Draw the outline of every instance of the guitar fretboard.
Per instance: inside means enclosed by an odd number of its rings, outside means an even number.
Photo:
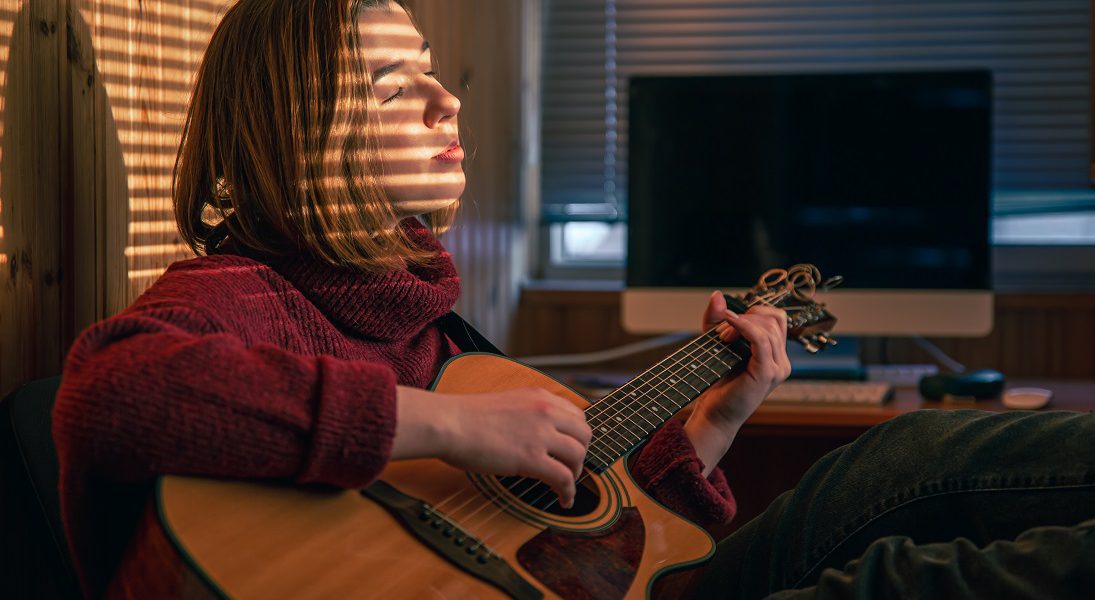
[[[593,437],[587,453],[586,466],[595,472],[602,472],[633,449],[680,410],[745,359],[748,354],[748,346],[743,342],[736,342],[732,345],[722,341],[714,330],[709,330],[657,364],[612,392],[586,410],[587,420],[593,431]]]

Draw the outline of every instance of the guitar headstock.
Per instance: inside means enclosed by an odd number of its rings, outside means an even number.
[[[755,286],[741,296],[727,296],[728,305],[730,309],[740,313],[755,305],[767,305],[783,309],[788,314],[788,338],[800,342],[808,352],[815,353],[827,346],[836,345],[837,341],[829,334],[837,320],[824,306],[813,299],[817,291],[825,291],[839,285],[844,279],[838,275],[822,281],[820,271],[813,264],[799,264],[786,269],[771,269],[762,275]]]

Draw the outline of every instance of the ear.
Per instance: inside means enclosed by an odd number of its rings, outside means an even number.
[[[703,315],[703,321],[700,329],[705,331],[710,328],[725,320],[725,313],[727,306],[723,293],[719,290],[712,293]]]

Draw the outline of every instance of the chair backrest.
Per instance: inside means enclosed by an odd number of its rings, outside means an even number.
[[[51,414],[55,396],[60,383],[60,376],[29,383],[10,393],[0,404],[0,451],[3,455],[4,483],[0,491],[4,496],[4,518],[13,522],[14,527],[5,527],[6,531],[21,530],[25,536],[6,536],[9,551],[21,555],[14,557],[16,564],[22,562],[22,572],[13,574],[26,579],[47,577],[49,581],[26,581],[12,589],[19,594],[73,597],[78,595],[78,584],[71,560],[61,518],[58,488],[58,461],[51,433]]]

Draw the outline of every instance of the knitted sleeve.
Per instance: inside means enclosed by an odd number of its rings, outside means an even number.
[[[632,467],[631,473],[636,483],[659,502],[688,519],[706,528],[730,522],[736,513],[736,502],[722,471],[716,467],[707,478],[702,476],[704,466],[687,436],[680,421],[673,419],[652,435]]]
[[[62,465],[94,477],[122,482],[142,482],[160,474],[195,474],[230,477],[277,478],[354,487],[366,485],[382,470],[390,454],[396,422],[395,375],[387,365],[298,355],[268,344],[245,345],[237,336],[219,331],[214,322],[196,310],[175,305],[160,304],[127,312],[97,324],[82,334],[70,351],[54,411],[54,435]]]

